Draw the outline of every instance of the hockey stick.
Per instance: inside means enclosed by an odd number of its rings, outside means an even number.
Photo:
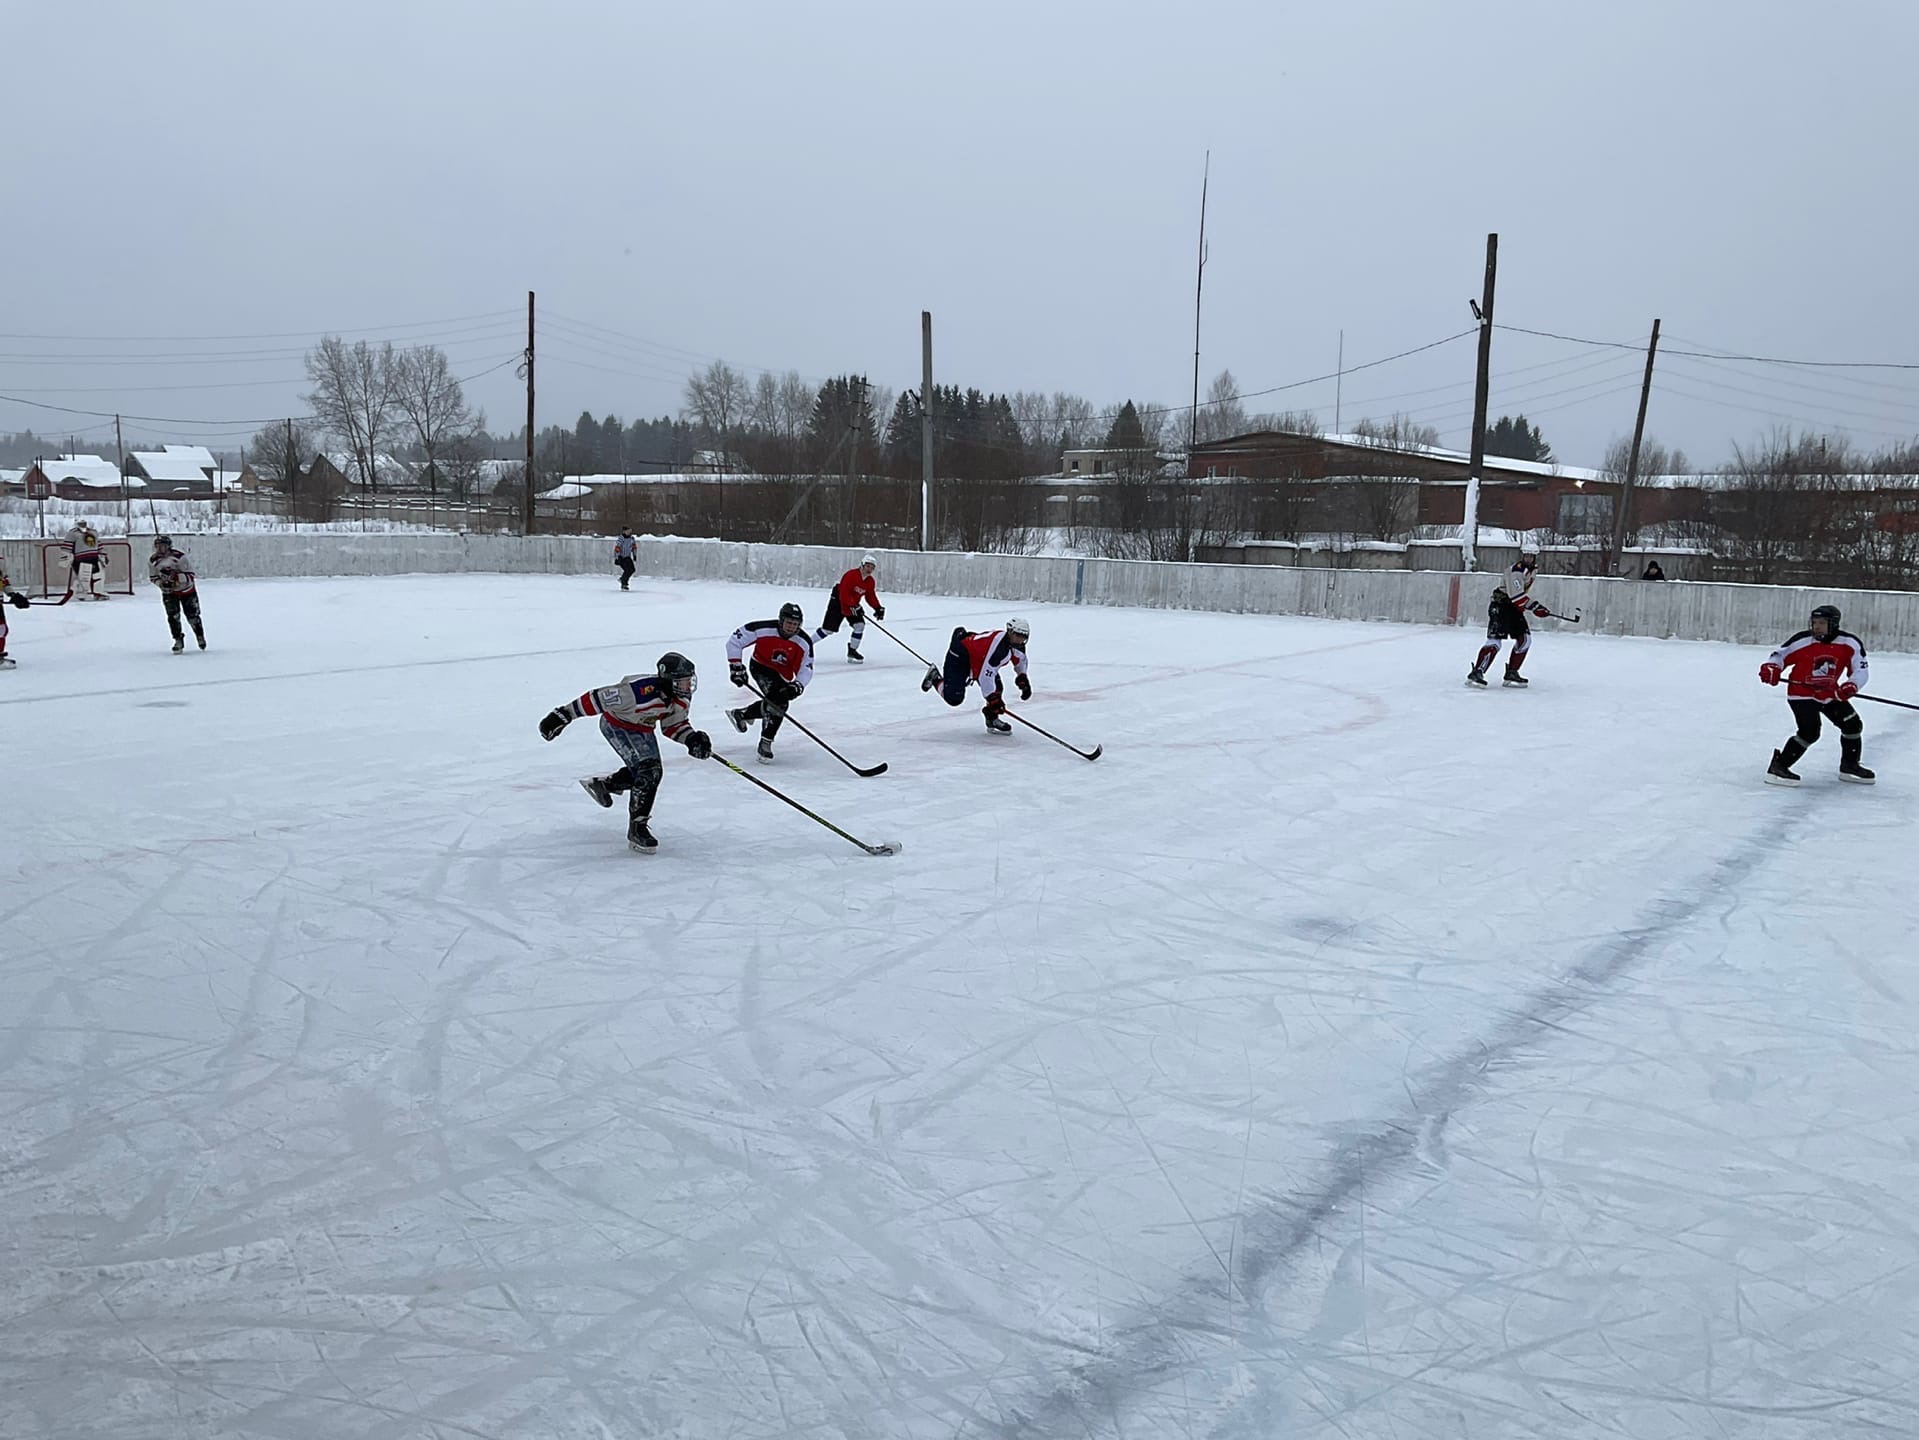
[[[802,805],[732,761],[715,752],[709,757],[831,831],[857,846],[870,855],[893,855],[901,852],[903,845],[898,842],[889,842],[875,845],[864,842]]]
[[[869,616],[868,620],[874,627],[898,644],[922,664],[931,667],[931,662],[921,655],[909,645],[888,629],[876,618]]]
[[[1859,693],[1851,697],[1856,700],[1865,700],[1911,710],[1919,710],[1919,704],[1894,700],[1870,694]]]
[[[884,762],[872,767],[863,768],[854,764],[790,714],[790,709],[783,712],[785,722],[798,729],[831,755],[863,778],[871,778],[886,772],[889,764]],[[749,681],[746,688],[760,698],[763,705],[768,704],[764,693]]]
[[[1582,610],[1576,608],[1573,614],[1569,616],[1556,612],[1547,612],[1538,618],[1548,618],[1557,619],[1572,624],[1580,623]]]
[[[1010,709],[1004,709],[998,712],[1022,724],[1089,761],[1096,761],[1103,752],[1103,745],[1096,745],[1091,752],[1081,750],[1032,722]]]
[[[40,597],[27,597],[29,605],[46,606],[61,606],[73,599],[74,593],[70,587],[63,596],[57,600]]]

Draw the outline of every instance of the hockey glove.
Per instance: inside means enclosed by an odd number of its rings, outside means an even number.
[[[687,736],[684,743],[690,756],[697,761],[711,758],[713,751],[710,737],[706,732],[695,730]]]
[[[1541,604],[1534,602],[1530,608],[1530,613],[1539,618],[1551,618],[1553,613]]]
[[[875,602],[873,606],[874,615],[878,619],[883,621],[885,617],[885,610],[882,604]]]
[[[26,595],[17,591],[9,591],[6,596],[7,601],[16,608],[23,609],[30,607],[30,601]]]
[[[1765,685],[1776,686],[1780,681],[1783,671],[1781,665],[1769,661],[1762,664],[1759,670],[1759,677]]]
[[[538,725],[543,740],[551,741],[557,737],[570,722],[571,717],[567,715],[559,708],[555,708],[542,718]]]
[[[1032,693],[1032,686],[1027,674],[1017,674],[1015,681],[1016,686],[1023,700],[1030,700]]]
[[[748,671],[742,662],[734,661],[729,663],[729,679],[734,686],[745,687],[748,683]]]
[[[985,715],[989,718],[994,718],[1003,713],[1006,707],[1003,691],[994,694],[991,698],[987,700],[983,708]]]
[[[1854,682],[1847,680],[1840,683],[1836,690],[1836,698],[1840,701],[1848,701],[1859,693],[1859,688]]]

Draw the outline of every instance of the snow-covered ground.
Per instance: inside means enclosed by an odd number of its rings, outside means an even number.
[[[94,525],[101,536],[149,535],[162,531],[176,534],[203,533],[383,533],[408,534],[433,533],[433,527],[381,519],[338,519],[323,523],[303,522],[297,526],[287,517],[226,508],[211,500],[136,500],[129,511],[116,496],[95,501],[56,499],[40,502],[14,497],[0,497],[0,539],[62,538],[73,524],[83,519]]]
[[[172,656],[155,598],[8,612],[20,669],[0,675],[6,857],[0,878],[0,1435],[364,1437],[1188,1436],[1785,1437],[1919,1434],[1918,715],[1867,712],[1876,789],[1838,785],[1830,735],[1805,762],[1798,792],[1759,783],[1788,715],[1750,649],[1543,633],[1528,693],[1462,687],[1475,632],[1274,618],[1033,607],[1034,720],[1106,755],[1091,765],[1027,730],[1002,740],[917,690],[918,664],[876,632],[860,669],[833,640],[796,715],[882,778],[861,780],[790,730],[763,776],[863,838],[904,840],[904,855],[871,859],[730,773],[670,747],[651,858],[573,783],[612,757],[589,723],[543,745],[535,724],[548,707],[683,648],[703,669],[694,713],[727,755],[751,751],[725,724],[724,634],[789,597],[770,589],[585,578],[475,576],[206,584],[209,652]],[[887,623],[930,654],[955,624],[1003,621],[1003,604],[895,596]],[[1919,657],[1875,656],[1875,691],[1919,700]]]

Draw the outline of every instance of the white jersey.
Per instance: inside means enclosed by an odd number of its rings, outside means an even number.
[[[100,556],[100,545],[97,533],[90,526],[77,522],[66,534],[66,541],[72,550],[74,560],[79,561],[91,559],[97,560]]]

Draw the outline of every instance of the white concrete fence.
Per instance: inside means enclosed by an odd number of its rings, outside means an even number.
[[[980,596],[1010,602],[1108,605],[1436,624],[1483,625],[1496,575],[1173,563],[934,552],[880,551],[880,593]],[[1582,631],[1772,645],[1803,625],[1812,605],[1834,602],[1872,650],[1919,652],[1919,593],[1838,590],[1557,576],[1543,571],[1535,591],[1556,612],[1583,611]],[[611,538],[473,535],[236,534],[184,536],[201,579],[455,573],[612,574]],[[662,579],[717,580],[822,590],[859,559],[858,549],[767,546],[705,540],[646,539],[639,544],[638,573]],[[0,552],[17,586],[26,587],[38,571],[27,542],[0,540]],[[143,563],[151,537],[134,536],[135,561]]]

